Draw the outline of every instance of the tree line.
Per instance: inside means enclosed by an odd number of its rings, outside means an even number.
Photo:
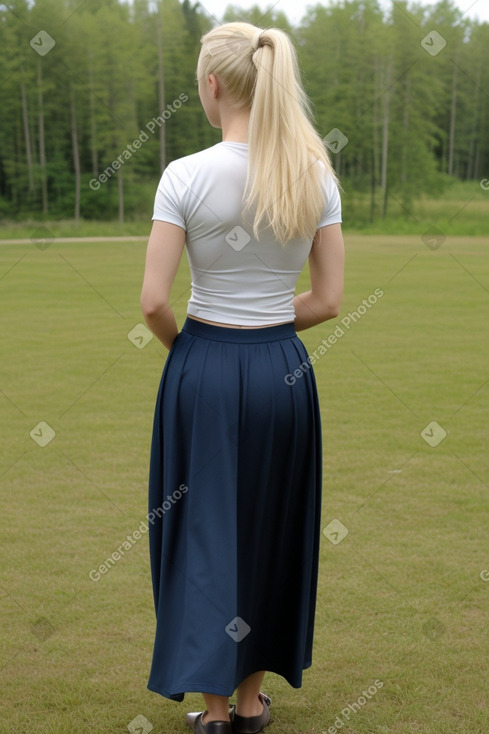
[[[221,133],[210,127],[200,106],[195,75],[201,36],[217,22],[200,3],[187,0],[134,0],[130,5],[118,0],[14,0],[0,7],[0,217],[4,219],[80,218],[97,219],[148,217],[159,176],[170,161],[219,142]],[[282,28],[291,35],[299,55],[302,75],[320,134],[325,138],[340,179],[369,197],[370,219],[385,216],[392,196],[402,203],[407,212],[420,194],[440,191],[449,178],[472,180],[486,177],[489,169],[489,24],[466,19],[450,0],[443,0],[428,8],[403,0],[396,2],[389,14],[382,11],[377,0],[334,0],[327,6],[310,7],[299,25],[293,27],[278,5],[270,10],[256,6],[248,11],[229,5],[222,21],[240,20]]]

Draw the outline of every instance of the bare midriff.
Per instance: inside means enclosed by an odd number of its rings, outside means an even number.
[[[294,323],[292,322],[282,322],[276,323],[257,326],[251,326],[237,325],[218,322],[207,320],[188,314],[187,313],[188,318],[212,325],[228,328],[252,329],[265,328],[281,325],[285,323]]]

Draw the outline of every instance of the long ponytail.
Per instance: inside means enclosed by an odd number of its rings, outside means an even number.
[[[203,37],[197,72],[199,78],[213,73],[223,82],[233,107],[251,109],[248,135],[249,149],[249,162],[245,193],[245,211],[254,211],[253,232],[258,240],[261,228],[271,227],[277,239],[284,244],[293,239],[313,239],[324,205],[324,194],[320,184],[323,175],[322,163],[328,173],[336,179],[326,148],[310,121],[310,105],[301,83],[296,51],[287,34],[276,28],[260,29],[249,23],[227,23],[212,30]]]

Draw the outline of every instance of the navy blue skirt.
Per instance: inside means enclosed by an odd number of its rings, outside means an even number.
[[[154,418],[149,477],[149,535],[151,570],[157,624],[148,688],[168,698],[182,702],[185,692],[203,692],[230,696],[246,677],[259,670],[274,671],[298,689],[302,684],[302,671],[311,665],[319,551],[322,472],[320,414],[315,378],[304,346],[291,323],[257,329],[221,328],[188,318],[167,356],[158,392]]]

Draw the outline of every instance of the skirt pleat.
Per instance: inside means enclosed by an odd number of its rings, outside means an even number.
[[[321,495],[321,425],[315,377],[304,346],[296,334],[293,323],[259,329],[238,329],[214,326],[187,318],[168,356],[161,379],[155,407],[149,477],[149,543],[156,621],[156,633],[148,689],[180,702],[186,692],[205,692],[230,696],[245,677],[261,669],[281,674],[296,689],[302,685],[302,671],[311,665],[319,550]],[[285,379],[303,364],[302,375],[291,384]]]

